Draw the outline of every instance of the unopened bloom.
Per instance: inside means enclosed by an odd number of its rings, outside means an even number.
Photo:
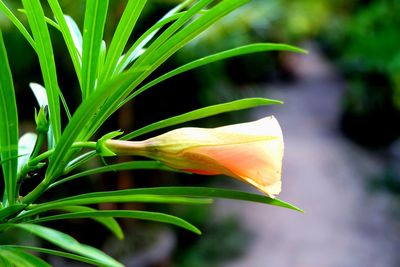
[[[256,121],[214,128],[180,128],[143,141],[106,140],[103,145],[117,155],[139,155],[158,160],[168,166],[177,169],[199,174],[209,175],[224,174],[238,179],[250,184],[272,197],[281,191],[281,171],[284,146],[281,128],[275,117],[271,116]]]

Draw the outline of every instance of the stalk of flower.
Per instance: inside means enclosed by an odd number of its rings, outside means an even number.
[[[281,192],[281,172],[284,146],[282,133],[279,123],[272,115],[255,121],[214,128],[198,128],[190,127],[177,129],[143,141],[126,141],[109,139],[104,141],[102,145],[114,155],[137,155],[155,159],[172,168],[198,174],[209,175],[224,174],[245,182],[255,187],[271,197]]]

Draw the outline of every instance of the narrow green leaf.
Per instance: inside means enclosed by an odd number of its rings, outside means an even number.
[[[22,229],[31,233],[45,240],[66,250],[89,258],[103,262],[106,266],[114,266],[121,267],[124,266],[103,252],[93,247],[79,243],[76,239],[64,233],[57,230],[51,228],[38,225],[25,223],[12,225],[15,227]]]
[[[45,21],[50,25],[55,28],[55,29],[60,30],[59,26],[56,22],[51,19],[47,17],[45,17]],[[26,10],[24,9],[18,9],[19,12],[26,14]]]
[[[41,5],[40,0],[22,0],[26,13],[36,44],[36,49],[42,73],[48,99],[49,107],[49,115],[52,129],[54,136],[55,143],[57,143],[61,135],[61,121],[59,97],[61,93],[58,85],[56,68],[54,60],[54,56],[50,37],[43,10]]]
[[[96,0],[86,0],[86,7],[83,34],[82,63],[82,98],[85,100],[92,94],[95,89],[95,87],[98,71],[99,58],[104,29],[107,13],[109,1],[105,0],[100,1]]]
[[[36,44],[32,37],[28,32],[24,26],[20,21],[5,4],[3,1],[4,0],[0,0],[0,9],[17,28],[30,44],[35,51],[36,49]]]
[[[14,213],[21,211],[24,207],[25,209],[26,205],[18,204],[16,204],[12,206],[9,206],[0,210],[0,222],[11,215],[16,214]]]
[[[134,191],[127,191],[122,194],[118,193],[121,191],[109,191],[107,192],[98,192],[79,195],[32,206],[31,209],[25,212],[14,219],[10,220],[12,222],[20,221],[20,220],[37,214],[67,206],[84,205],[103,203],[121,203],[132,202],[155,203],[184,204],[211,204],[213,201],[208,198],[195,198],[189,197],[149,194],[138,194]]]
[[[139,211],[128,211],[124,210],[120,211],[108,210],[107,211],[85,212],[81,212],[71,213],[59,215],[55,215],[32,220],[31,222],[37,223],[41,222],[59,220],[72,219],[85,218],[108,217],[128,218],[135,219],[155,221],[160,222],[172,224],[193,232],[197,234],[201,234],[200,230],[191,224],[184,220],[175,216],[157,212]]]
[[[100,77],[100,80],[102,83],[105,78],[109,78],[114,72],[119,59],[122,54],[128,40],[145,5],[148,0],[137,0],[133,1],[128,1],[128,2],[122,15],[112,39],[105,62],[104,68]]]
[[[125,55],[122,55],[118,63],[115,73],[119,73],[122,71],[145,51],[144,47],[146,46],[148,42],[152,40],[152,39],[161,28],[167,24],[176,20],[185,13],[183,12],[168,16],[164,16],[160,21],[155,24],[139,37],[135,42],[130,48]]]
[[[116,73],[118,73],[126,68],[133,60],[137,58],[140,53],[147,44],[147,43],[153,39],[153,38],[162,27],[171,22],[181,17],[185,12],[178,13],[195,1],[193,0],[186,0],[169,11],[155,24],[139,37],[128,51],[122,58],[118,64],[117,68]]]
[[[6,246],[0,246],[0,255],[8,261],[12,263],[14,265],[18,267],[51,267],[51,265],[47,263],[43,260],[18,248],[14,248]]]
[[[126,162],[114,164],[109,165],[91,169],[72,175],[56,182],[50,185],[49,188],[54,187],[66,182],[82,177],[100,173],[111,172],[115,172],[125,170],[149,169],[154,169],[168,171],[177,171],[166,166],[158,161],[132,161],[130,162]]]
[[[150,188],[130,189],[114,191],[89,193],[32,206],[31,209],[18,216],[13,222],[53,209],[64,206],[73,205],[84,205],[105,202],[148,202],[171,203],[204,204],[210,203],[207,198],[221,198],[241,200],[262,203],[286,208],[298,211],[303,212],[301,209],[291,204],[276,198],[272,198],[262,195],[233,190],[215,188],[201,187],[159,187],[157,188]]]
[[[5,245],[1,247],[10,248],[16,248],[20,249],[33,251],[52,255],[71,259],[81,262],[93,265],[99,266],[103,266],[108,267],[108,265],[106,265],[98,260],[73,254],[60,251],[56,250],[37,247],[28,246],[16,245]]]
[[[67,174],[76,168],[80,166],[88,161],[92,159],[97,155],[96,151],[90,151],[78,156],[69,162],[65,168],[64,173],[62,174],[66,175]]]
[[[12,263],[8,260],[7,259],[7,258],[2,257],[0,253],[0,266],[5,267],[14,267]]]
[[[17,183],[18,151],[18,115],[16,101],[12,76],[1,30],[0,28],[0,88],[0,159],[4,182],[3,206],[13,205],[15,203]]]
[[[139,77],[146,76],[159,66],[178,50],[198,35],[220,19],[250,0],[241,0],[231,1],[222,1],[213,7],[186,26],[177,32],[176,32],[180,27],[182,22],[186,23],[188,19],[192,18],[194,14],[196,14],[202,10],[204,4],[210,4],[205,1],[200,1],[191,7],[187,12],[160,35],[160,37],[155,40],[141,57],[133,64],[132,69],[140,68],[140,66],[149,66],[146,70],[141,73]],[[143,79],[139,78],[140,82]]]
[[[156,122],[134,131],[125,135],[120,139],[125,140],[129,140],[149,132],[171,126],[190,121],[207,117],[223,113],[228,112],[251,108],[264,105],[281,104],[281,101],[263,98],[246,98],[244,99],[236,100],[231,102],[209,106],[192,111],[176,116]]]
[[[114,196],[121,196],[133,194],[151,194],[173,196],[200,197],[211,197],[232,199],[249,201],[273,205],[291,209],[302,212],[302,210],[298,208],[293,205],[283,201],[276,198],[272,198],[262,195],[233,190],[215,188],[203,187],[159,187],[157,188],[127,189],[127,190],[112,191],[111,194]],[[107,194],[111,192],[104,192],[98,194]],[[86,194],[87,197],[91,197],[90,194]]]
[[[93,217],[92,219],[103,225],[111,231],[118,239],[122,240],[124,237],[123,231],[118,223],[114,218],[110,217]],[[60,210],[72,213],[81,212],[94,212],[98,211],[96,209],[84,206],[67,206],[63,207],[60,207],[59,210]]]
[[[80,45],[80,51],[78,46],[76,46],[79,35],[77,35],[77,31],[80,34],[79,30],[73,20],[69,17],[64,15],[58,0],[48,0],[48,2],[56,19],[68,50],[80,85],[81,83],[81,53],[82,49]],[[82,36],[79,37],[82,39]]]
[[[208,5],[214,1],[212,0],[200,0],[195,3],[177,20],[164,31],[160,35],[146,50],[145,55],[138,60],[138,61],[134,63],[134,69],[141,69],[140,66],[147,66],[146,59],[154,57],[160,57],[164,56],[159,52],[161,46],[168,41],[176,38],[169,38],[175,33],[184,25],[189,21],[196,15],[204,8]],[[166,59],[162,60],[163,63]],[[157,65],[154,69],[158,67]]]
[[[193,61],[175,69],[157,78],[152,81],[141,87],[128,97],[121,103],[121,106],[128,102],[139,94],[151,87],[165,80],[187,71],[218,61],[233,57],[254,53],[270,51],[288,51],[302,53],[306,53],[306,51],[302,49],[292,46],[284,44],[266,43],[257,43],[238,47],[201,58]]]

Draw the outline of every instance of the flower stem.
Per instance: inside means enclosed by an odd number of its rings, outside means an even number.
[[[44,133],[40,133],[38,136],[38,138],[35,145],[34,149],[31,155],[31,158],[35,158],[39,153],[42,147],[43,143],[43,142],[45,139],[45,135]]]
[[[22,199],[22,203],[26,204],[30,204],[32,203],[45,192],[48,187],[53,181],[53,180],[58,177],[54,177],[46,176],[39,184],[36,188],[35,188]],[[51,149],[31,159],[27,164],[31,166],[34,166],[38,164],[42,161],[48,158],[54,153],[55,149]],[[72,144],[71,149],[78,148],[85,148],[96,149],[96,142],[76,142]]]

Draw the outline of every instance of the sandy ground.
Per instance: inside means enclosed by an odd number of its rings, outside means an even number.
[[[378,157],[363,150],[341,136],[337,128],[339,102],[343,84],[325,60],[319,56],[317,51],[311,47],[310,55],[293,57],[289,61],[299,79],[296,83],[288,85],[269,85],[265,97],[283,100],[285,105],[259,109],[255,112],[254,117],[259,118],[273,113],[281,123],[285,139],[285,153],[283,173],[283,193],[278,197],[295,204],[305,210],[305,214],[297,213],[290,210],[275,207],[243,202],[221,201],[216,202],[219,216],[239,215],[244,226],[254,234],[254,238],[244,257],[225,263],[223,267],[391,267],[400,266],[400,235],[399,218],[395,219],[392,211],[394,207],[391,197],[384,193],[370,193],[366,187],[366,179],[378,171],[381,165]]]

